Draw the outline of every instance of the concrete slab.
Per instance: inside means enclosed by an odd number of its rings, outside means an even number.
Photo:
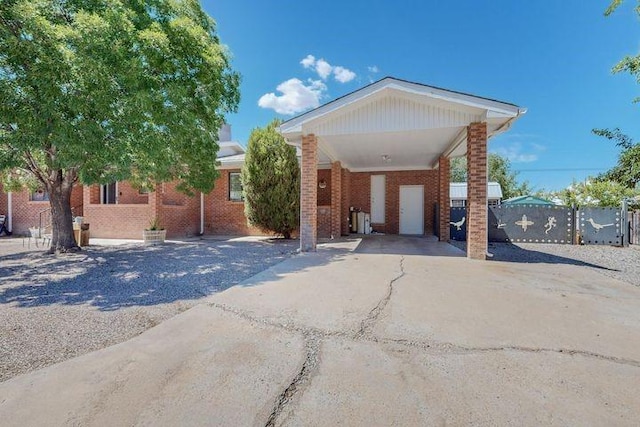
[[[397,255],[419,255],[445,257],[466,257],[465,252],[452,245],[445,242],[439,242],[435,236],[410,236],[388,235],[365,235],[361,237],[361,242],[355,249],[355,253],[388,255],[392,254]]]
[[[303,254],[277,265],[226,291],[212,296],[208,301],[217,305],[234,308],[254,317],[259,317],[270,322],[286,325],[294,324],[306,328],[330,332],[356,333],[369,313],[388,292],[388,284],[392,279],[400,274],[400,257],[385,255],[353,255],[341,250],[322,250],[316,253]]]
[[[394,283],[393,295],[374,332],[377,337],[451,343],[458,346],[485,348],[518,346],[532,348],[560,349],[592,352],[605,356],[640,360],[640,347],[637,342],[640,335],[640,289],[577,266],[475,262],[451,258],[417,257],[404,257],[405,276]]]
[[[291,405],[280,417],[283,426],[339,425],[368,426],[469,425],[637,425],[640,397],[635,391],[640,380],[640,368],[585,357],[529,352],[443,352],[398,345],[336,339],[325,340],[320,353],[322,363],[297,403]]]
[[[127,342],[0,383],[0,418],[2,426],[115,425],[218,425],[223,426],[265,424],[279,395],[300,369],[305,357],[304,342],[300,335],[265,325],[252,323],[207,306],[197,306]]]

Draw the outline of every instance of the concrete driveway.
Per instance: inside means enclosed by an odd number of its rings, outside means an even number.
[[[385,240],[348,241],[333,243],[313,254],[296,256],[222,293],[127,342],[0,383],[0,418],[4,425],[397,425],[637,425],[640,414],[640,289],[576,265],[526,264],[469,261],[448,244],[390,237]]]

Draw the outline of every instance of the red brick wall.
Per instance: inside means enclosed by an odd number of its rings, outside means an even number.
[[[229,172],[238,172],[241,170],[220,170],[220,177],[215,183],[214,189],[210,193],[205,196],[205,234],[222,235],[266,235],[258,229],[248,225],[244,212],[244,202],[229,201]]]
[[[321,206],[318,206],[318,238],[329,238],[331,235],[331,217],[332,207],[330,206],[325,205]]]
[[[350,198],[351,180],[351,174],[349,170],[343,167],[342,172],[342,177],[341,181],[342,187],[341,193],[342,199],[341,205],[342,215],[341,224],[342,222],[342,234],[347,236],[350,232],[349,227],[349,220],[348,220],[350,213],[349,209],[351,205],[352,206]]]
[[[317,202],[318,206],[331,205],[331,196],[332,188],[331,169],[322,169],[317,171],[318,175],[318,183],[320,183],[323,179],[326,183],[326,187],[322,188],[318,187],[317,192]]]
[[[135,204],[88,204],[84,206],[84,222],[90,224],[90,236],[93,238],[109,238],[142,239],[142,231],[147,228],[154,217],[153,213],[150,209],[149,205]]]
[[[149,198],[148,194],[140,194],[139,190],[132,187],[130,183],[126,182],[118,182],[117,185],[118,191],[118,195],[117,200],[118,204],[147,204]],[[98,194],[98,198],[99,198],[99,187],[97,185]],[[96,203],[99,203],[99,199],[98,199]]]
[[[438,170],[424,170],[420,171],[369,172],[350,172],[350,186],[349,205],[361,209],[365,212],[370,212],[371,175],[385,174],[386,183],[385,206],[386,224],[372,224],[374,230],[391,234],[399,234],[399,186],[404,185],[424,185],[424,226],[425,234],[431,234],[434,228],[434,207],[438,199]]]
[[[118,204],[99,204],[99,186],[85,187],[85,199],[92,202],[85,205],[85,222],[90,224],[90,237],[105,238],[119,238],[142,239],[142,231],[157,217],[160,223],[167,231],[167,238],[179,238],[193,236],[200,232],[200,201],[199,192],[191,198],[177,191],[175,183],[167,183],[158,185],[156,189],[158,193],[141,194],[127,182],[118,182]],[[157,197],[160,203],[157,207],[150,201],[151,197]]]
[[[13,232],[16,234],[29,234],[29,227],[34,227],[39,225],[39,213],[50,209],[50,203],[47,201],[31,201],[30,196],[31,192],[27,190],[12,193],[12,218]],[[71,205],[74,215],[79,216],[83,216],[82,186],[77,185],[72,189],[71,201]]]

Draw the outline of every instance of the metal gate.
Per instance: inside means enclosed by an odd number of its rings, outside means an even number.
[[[466,223],[466,217],[467,213],[465,207],[450,207],[450,239],[460,241],[465,241],[467,232]]]
[[[622,210],[617,207],[584,207],[577,210],[570,207],[560,206],[523,205],[501,206],[488,207],[488,241],[493,242],[511,242],[573,244],[574,242],[586,245],[622,245],[624,232],[623,228],[624,216]],[[462,207],[450,207],[450,236],[452,240],[465,241],[467,236],[467,209]],[[639,244],[640,222],[637,216],[631,215],[630,228],[631,234],[628,238],[631,243]],[[580,232],[577,240],[575,232]]]
[[[493,206],[489,208],[488,223],[488,234],[490,242],[516,242],[573,244],[574,216],[574,210],[569,207],[561,206],[515,205],[513,206]]]
[[[620,208],[616,207],[583,207],[579,209],[579,223],[580,243],[591,245],[621,245],[623,233],[622,226],[622,213]]]

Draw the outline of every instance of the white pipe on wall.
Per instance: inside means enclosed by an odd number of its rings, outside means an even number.
[[[203,235],[204,233],[204,195],[205,194],[201,193],[200,204],[200,234]]]
[[[7,228],[10,233],[12,230],[12,192],[8,192],[7,197],[7,211],[8,209],[7,217],[8,215],[7,222]]]

